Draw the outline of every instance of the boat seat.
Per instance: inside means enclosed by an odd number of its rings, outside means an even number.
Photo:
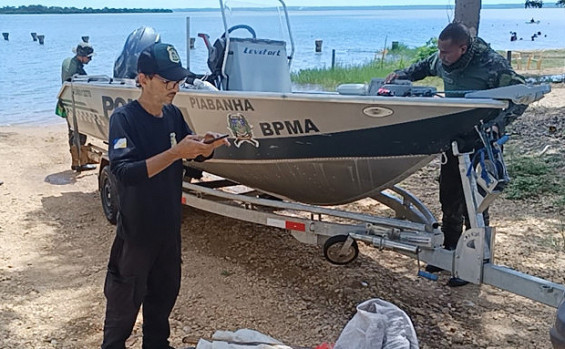
[[[290,73],[286,48],[286,42],[282,41],[274,40],[250,38],[230,38],[229,50],[225,67],[225,76],[220,76],[220,82],[222,90],[247,91],[276,92],[288,93],[291,92],[291,86]]]

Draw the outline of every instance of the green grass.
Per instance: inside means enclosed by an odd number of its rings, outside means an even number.
[[[507,167],[511,180],[504,192],[507,199],[515,200],[522,200],[528,198],[538,198],[542,196],[550,195],[554,198],[553,204],[559,209],[565,209],[565,178],[563,175],[565,168],[565,161],[561,155],[529,156],[511,154],[507,158]]]
[[[227,270],[222,270],[221,275],[225,277],[231,276],[231,275],[235,273]]]
[[[373,78],[384,78],[391,72],[397,69],[401,69],[407,67],[410,63],[406,60],[402,59],[396,62],[387,62],[381,63],[381,61],[377,60],[361,65],[353,65],[343,66],[339,65],[333,69],[329,68],[318,68],[301,70],[292,74],[291,78],[294,83],[301,85],[316,85],[320,87],[324,90],[334,90],[339,84],[354,83],[367,83]],[[443,81],[437,77],[429,77],[425,79],[417,82],[414,85],[435,86],[439,91],[443,91]]]
[[[306,69],[292,74],[291,78],[293,82],[304,85],[311,84],[320,86],[328,90],[334,90],[337,85],[347,83],[368,83],[372,78],[379,77],[384,77],[394,70],[405,68],[409,63],[401,59],[397,62],[386,62],[382,63],[376,60],[365,64],[357,65],[345,65],[347,66],[337,65],[334,69],[320,68]]]
[[[373,78],[384,78],[391,72],[398,69],[402,69],[419,60],[428,56],[436,50],[437,40],[433,37],[423,46],[416,48],[409,48],[401,42],[395,50],[388,48],[384,58],[378,54],[376,58],[372,61],[354,65],[346,65],[338,64],[333,68],[320,68],[304,69],[291,74],[291,80],[295,83],[301,85],[315,85],[324,90],[329,90],[333,91],[339,84],[354,83],[367,83]],[[443,91],[443,83],[441,79],[436,77],[430,77],[416,83],[416,84],[436,87],[439,91]]]

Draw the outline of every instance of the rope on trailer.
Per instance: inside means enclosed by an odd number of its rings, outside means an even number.
[[[497,132],[493,131],[491,127],[486,128],[486,125],[483,125],[480,130],[478,127],[475,128],[484,146],[476,151],[473,157],[466,174],[469,177],[474,168],[477,163],[481,165],[481,171],[480,176],[489,187],[492,182],[487,168],[485,159],[488,159],[494,165],[493,173],[490,173],[496,180],[501,181],[499,180],[507,181],[505,173],[505,166],[502,159],[502,145],[506,143],[509,139],[509,135],[505,134],[499,137]]]

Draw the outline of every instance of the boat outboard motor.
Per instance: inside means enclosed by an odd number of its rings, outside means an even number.
[[[134,79],[137,75],[137,60],[141,52],[147,47],[155,43],[161,42],[160,35],[151,27],[142,26],[131,33],[128,37],[123,48],[122,52],[115,62],[114,67],[114,78],[123,78]]]
[[[223,64],[224,53],[226,46],[226,42],[225,35],[223,35],[215,41],[213,45],[209,47],[209,55],[207,63],[213,77],[218,77],[221,75],[222,64]]]

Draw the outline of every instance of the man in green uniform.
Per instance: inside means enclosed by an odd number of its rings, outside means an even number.
[[[446,97],[462,97],[468,92],[525,83],[524,78],[514,72],[506,59],[496,52],[481,38],[472,38],[467,27],[460,23],[450,23],[440,34],[438,41],[438,51],[427,58],[418,62],[403,70],[397,70],[387,76],[384,82],[388,83],[396,79],[415,81],[423,79],[428,76],[437,76],[443,79]],[[446,154],[447,160],[441,165],[440,176],[440,201],[443,215],[442,220],[442,230],[445,236],[444,247],[450,250],[454,250],[461,235],[464,221],[468,222],[466,206],[462,187],[457,157],[449,150]],[[452,277],[447,285],[454,286],[466,285],[467,281]],[[436,272],[442,269],[429,265],[425,269],[430,272]],[[490,222],[487,210],[483,214],[486,226]],[[520,104],[515,112],[519,115],[526,109]]]
[[[63,61],[62,66],[61,79],[63,83],[66,81],[70,81],[74,75],[87,75],[87,74],[83,67],[90,62],[94,53],[93,46],[89,43],[81,41],[73,51],[76,53],[74,57],[67,58]],[[91,170],[97,168],[93,165],[89,164],[88,153],[88,148],[86,145],[86,135],[72,131],[70,125],[71,120],[67,117],[68,133],[68,137],[72,161],[71,169],[80,172],[80,171]],[[79,156],[79,150],[74,137],[78,135],[81,149],[80,150],[80,159]]]

